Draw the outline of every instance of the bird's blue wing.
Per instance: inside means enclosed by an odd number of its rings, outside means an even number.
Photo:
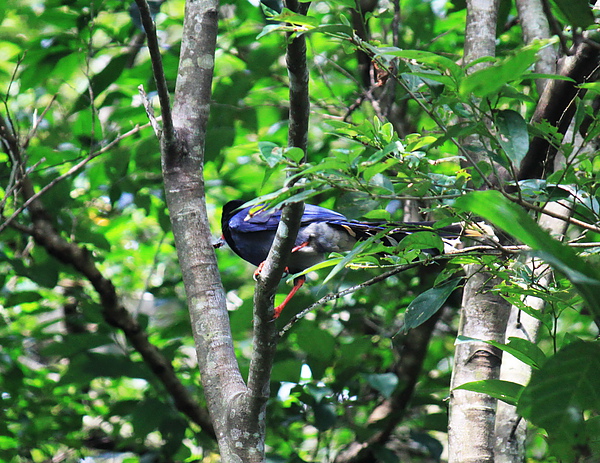
[[[251,206],[240,210],[229,220],[229,226],[232,230],[245,233],[272,230],[276,230],[281,218],[281,209],[265,209],[260,206]],[[304,212],[301,221],[301,227],[314,222],[332,222],[347,221],[346,217],[338,213],[322,207],[306,204]]]

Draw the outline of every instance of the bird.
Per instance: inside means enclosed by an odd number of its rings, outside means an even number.
[[[389,224],[385,222],[366,222],[349,220],[342,214],[320,206],[305,204],[300,226],[294,246],[288,259],[286,271],[290,274],[297,274],[325,260],[330,253],[350,251],[358,241],[367,239],[389,229],[389,233],[381,237],[382,242],[388,246],[393,246],[410,233],[426,230],[435,232],[441,236],[460,236],[463,229],[462,225],[455,224],[437,229],[433,228],[435,222],[403,222],[399,224]],[[281,208],[269,208],[264,205],[244,206],[246,202],[242,200],[231,200],[224,205],[221,218],[222,238],[235,253],[244,260],[258,267],[256,272],[260,272],[261,265],[266,259],[274,239],[281,217]],[[274,309],[274,319],[278,318],[289,301],[305,282],[306,277],[302,275],[294,278],[294,286],[283,302]]]

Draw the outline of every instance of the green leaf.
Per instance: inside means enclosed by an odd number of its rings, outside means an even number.
[[[572,26],[584,28],[594,24],[594,16],[592,12],[592,8],[588,0],[554,0],[554,3]]]
[[[296,147],[293,147],[285,149],[283,153],[285,157],[296,163],[299,163],[304,159],[305,155],[304,151],[300,148]]]
[[[278,164],[283,160],[283,151],[281,147],[274,143],[270,142],[259,142],[258,145],[261,158],[266,162],[269,167],[274,167]]]
[[[372,237],[360,243],[356,246],[345,256],[340,260],[330,272],[322,283],[325,284],[329,281],[343,269],[366,248],[372,243],[379,237]]]
[[[104,69],[92,77],[90,83],[90,87],[85,90],[80,96],[72,108],[72,113],[74,113],[91,106],[90,95],[95,98],[110,85],[118,79],[130,58],[129,54],[122,54],[111,59]]]
[[[510,337],[507,344],[500,343],[496,341],[484,341],[512,355],[529,366],[538,369],[545,363],[546,357],[542,350],[535,344],[525,339],[514,337]]]
[[[529,148],[529,137],[527,129],[527,124],[521,115],[515,111],[511,110],[501,110],[496,114],[495,123],[498,130],[497,138],[504,151],[512,164],[515,170],[518,169]]]
[[[435,250],[441,253],[444,249],[444,244],[440,236],[434,232],[426,231],[419,231],[414,233],[410,233],[400,241],[396,247],[397,250],[403,250],[407,249],[414,250]]]
[[[131,424],[133,425],[134,430],[134,434],[137,439],[143,439],[151,432],[157,429],[162,420],[171,413],[168,406],[158,399],[152,398],[148,398],[139,402],[139,406],[135,408],[132,414]]]
[[[413,300],[409,305],[406,311],[404,329],[405,332],[422,324],[437,312],[442,306],[461,281],[463,278],[454,278],[445,282],[422,293]]]
[[[513,382],[496,379],[488,379],[479,381],[471,382],[466,383],[455,388],[456,389],[461,389],[479,393],[483,393],[512,405],[516,405],[525,386]]]
[[[460,66],[455,63],[454,60],[438,54],[421,50],[404,50],[393,47],[383,47],[376,50],[383,55],[393,56],[406,59],[413,60],[417,62],[429,65],[429,66],[437,69],[443,73],[447,71],[456,78],[462,77],[463,71]]]
[[[319,21],[317,18],[300,14],[295,13],[289,9],[285,8],[284,7],[281,13],[270,18],[271,20],[276,21],[280,21],[285,22],[291,24],[305,26],[312,28],[319,26]]]
[[[102,346],[114,346],[114,340],[107,335],[103,335],[98,333],[82,333],[80,334],[69,334],[64,336],[61,342],[55,342],[47,345],[40,351],[45,355],[53,355],[60,356],[64,358],[69,358],[82,352]]]
[[[387,399],[389,399],[399,384],[399,380],[396,374],[389,372],[391,373],[375,374],[364,375],[369,385],[379,392]]]
[[[576,447],[585,426],[585,412],[590,412],[595,415],[600,411],[600,343],[577,341],[564,347],[546,361],[542,368],[533,371],[531,379],[519,399],[518,412],[525,418],[546,430],[550,440],[561,441],[565,446]]]
[[[541,228],[523,209],[510,201],[499,192],[494,190],[473,192],[461,197],[456,200],[455,204],[458,208],[472,212],[481,216],[532,248],[532,254],[544,260],[561,272],[569,279],[586,301],[588,308],[594,313],[596,317],[600,317],[600,273],[596,267],[588,265],[586,261],[579,257],[574,250],[551,237],[549,233]]]
[[[466,96],[472,94],[480,98],[497,94],[504,85],[508,83],[522,78],[524,73],[537,61],[537,53],[541,45],[537,44],[523,48],[513,55],[491,66],[473,72],[463,79],[460,85],[460,91],[461,95]]]
[[[303,362],[295,358],[288,357],[281,360],[278,360],[274,362],[272,370],[271,381],[277,381],[298,382],[300,379],[301,370]]]
[[[335,408],[332,404],[320,402],[318,402],[313,405],[314,419],[315,420],[314,425],[319,431],[325,431],[333,427],[337,419]]]

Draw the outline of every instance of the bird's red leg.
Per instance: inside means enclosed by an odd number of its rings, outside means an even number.
[[[290,292],[286,297],[283,302],[274,309],[274,320],[278,318],[281,312],[287,304],[295,294],[302,286],[306,280],[306,276],[300,276],[294,280],[294,286]],[[254,273],[254,279],[256,280],[258,276],[261,272],[264,266],[264,262],[262,262],[257,268]],[[308,241],[294,247],[291,252],[295,252],[301,249],[309,244]],[[285,268],[285,273],[289,272],[289,268]]]
[[[273,319],[277,319],[286,305],[300,288],[301,288],[307,278],[304,275],[299,277],[294,280],[294,286],[290,292],[286,297],[283,302],[274,309],[274,315]]]
[[[265,262],[266,261],[264,261],[260,263],[254,272],[253,277],[256,281],[261,272],[264,266]]]

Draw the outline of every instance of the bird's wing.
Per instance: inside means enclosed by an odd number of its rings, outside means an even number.
[[[238,232],[242,232],[246,233],[272,230],[276,230],[281,218],[281,209],[265,209],[258,206],[253,206],[242,209],[236,213],[229,221],[229,227]],[[319,206],[310,205],[306,205],[301,221],[301,226],[305,226],[314,222],[345,222],[346,218],[341,214]]]

